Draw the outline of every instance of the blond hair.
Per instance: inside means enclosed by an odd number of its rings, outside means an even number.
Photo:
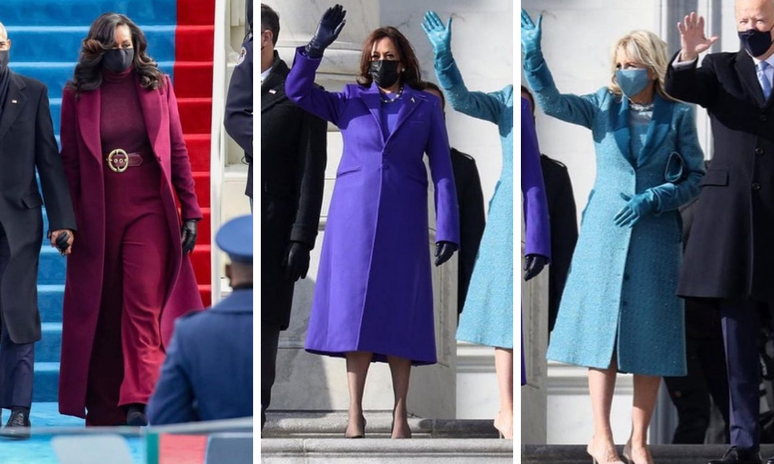
[[[623,96],[622,91],[616,80],[616,57],[619,51],[623,51],[629,59],[641,64],[656,75],[656,90],[664,99],[675,100],[665,92],[665,77],[668,64],[667,43],[655,34],[645,30],[635,30],[618,40],[611,49],[611,80],[608,86],[609,90],[616,95]]]

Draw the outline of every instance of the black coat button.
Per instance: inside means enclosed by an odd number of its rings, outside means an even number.
[[[760,183],[756,182],[753,182],[751,186],[751,187],[753,191],[757,191],[761,189],[761,187]]]
[[[764,153],[764,151],[762,147],[756,147],[754,151],[756,155],[763,155]]]

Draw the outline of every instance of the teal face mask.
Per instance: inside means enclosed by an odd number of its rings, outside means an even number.
[[[617,70],[616,75],[617,82],[623,93],[628,98],[632,98],[641,92],[649,85],[651,81],[648,77],[648,73],[647,69],[641,68],[631,68],[633,69]]]

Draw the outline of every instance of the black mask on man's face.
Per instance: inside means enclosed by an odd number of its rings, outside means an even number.
[[[119,49],[113,49],[106,52],[103,56],[102,60],[105,67],[111,71],[118,73],[126,71],[132,64],[134,56],[134,48],[121,48]]]

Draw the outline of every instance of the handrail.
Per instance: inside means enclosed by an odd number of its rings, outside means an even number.
[[[226,137],[223,123],[224,119],[227,85],[226,81],[227,57],[228,15],[227,17],[228,0],[215,0],[215,11],[213,65],[212,108],[211,129],[211,166],[210,170],[211,218],[211,283],[212,305],[216,304],[220,300],[221,294],[220,278],[221,262],[221,256],[216,245],[215,236],[221,224],[221,205],[226,157]]]

